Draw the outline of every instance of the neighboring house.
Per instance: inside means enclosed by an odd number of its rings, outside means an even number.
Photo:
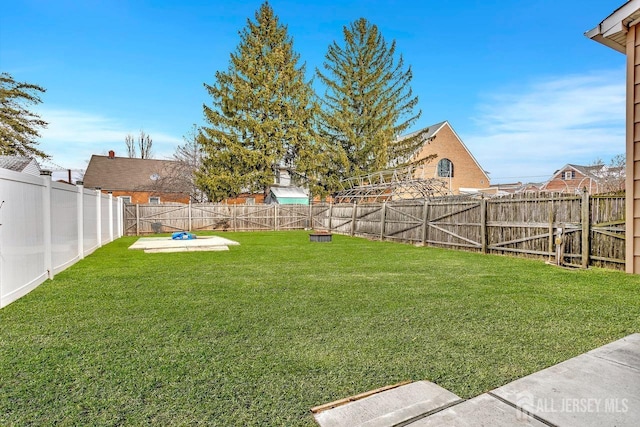
[[[586,190],[590,194],[619,191],[624,190],[625,180],[625,172],[623,167],[609,167],[605,165],[599,165],[585,166],[568,164],[556,171],[552,177],[541,187],[541,191],[576,194],[581,193]]]
[[[269,193],[266,198],[263,193],[254,193],[246,192],[241,194],[234,198],[227,198],[223,203],[232,205],[243,204],[309,204],[309,195],[307,190],[299,186],[295,186],[292,178],[289,169],[281,166],[275,173],[273,185],[269,188]]]
[[[489,187],[490,181],[487,174],[447,121],[443,121],[406,136],[407,137],[415,135],[419,132],[424,132],[423,137],[426,142],[410,160],[415,161],[426,158],[431,155],[436,155],[435,159],[416,169],[416,178],[437,178],[443,180],[452,194],[459,194],[463,192],[475,192]]]
[[[41,172],[41,168],[35,159],[26,157],[18,156],[10,156],[2,155],[0,158],[0,168],[8,169],[13,171],[25,173],[37,176],[39,176]]]
[[[271,204],[298,204],[309,205],[309,195],[307,191],[301,187],[295,186],[292,179],[290,171],[284,167],[280,167],[276,173],[274,184],[270,189],[269,195],[267,197],[264,201],[264,203]]]
[[[115,157],[114,151],[110,151],[108,156],[93,155],[90,161],[84,176],[84,188],[99,188],[104,193],[123,198],[125,202],[134,204],[175,202],[187,204],[190,200],[190,182],[185,177],[184,167],[180,162],[168,160],[142,159],[135,158]]]

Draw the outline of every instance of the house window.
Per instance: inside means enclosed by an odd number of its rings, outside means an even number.
[[[438,163],[437,169],[438,177],[453,177],[454,175],[454,171],[453,164],[449,159],[445,158],[442,158]]]
[[[127,204],[131,204],[131,196],[120,196],[120,199],[122,199],[123,203]]]
[[[149,197],[149,203],[152,204],[160,204],[160,197]]]
[[[563,175],[563,179],[565,180],[569,180],[575,178],[575,171],[564,171]]]
[[[255,203],[255,198],[251,197],[247,197],[245,201],[245,204],[252,205],[256,204]]]

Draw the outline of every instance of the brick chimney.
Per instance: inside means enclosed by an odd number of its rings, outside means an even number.
[[[113,150],[109,150],[108,154],[108,158],[113,159],[115,156],[115,152]]]

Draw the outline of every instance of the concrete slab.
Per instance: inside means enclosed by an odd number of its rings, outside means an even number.
[[[620,340],[515,381],[489,393],[515,406],[531,413],[553,425],[560,426],[640,426],[640,361],[640,340],[636,335]]]
[[[178,247],[166,248],[144,249],[144,253],[163,253],[184,252],[207,251],[227,251],[229,250],[228,246],[202,246],[198,247]]]
[[[315,414],[315,420],[321,427],[362,426],[372,427],[377,426],[392,426],[404,423],[462,401],[458,396],[437,385],[427,381],[419,381],[389,390],[331,409]]]
[[[590,355],[621,364],[636,369],[640,369],[640,333],[636,333],[609,344],[590,351],[586,354]]]
[[[472,399],[448,408],[422,419],[416,421],[408,425],[408,427],[479,427],[483,426],[500,427],[523,426],[546,427],[546,425],[523,412],[487,394],[483,394]]]
[[[221,247],[227,247],[233,245],[239,245],[239,243],[228,239],[217,236],[204,236],[191,240],[175,240],[170,237],[144,237],[137,240],[129,249],[153,250],[155,252],[172,252],[194,250],[197,248],[200,250],[227,250],[225,249],[214,249]]]

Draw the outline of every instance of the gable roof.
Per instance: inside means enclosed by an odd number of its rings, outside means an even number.
[[[32,158],[19,156],[12,156],[2,155],[0,158],[0,168],[8,169],[13,171],[20,172],[28,173],[34,175],[40,175],[40,167],[36,160]]]
[[[447,120],[445,120],[412,133],[401,137],[398,139],[403,139],[411,137],[423,132],[424,132],[423,137],[426,142],[423,146],[429,144],[443,128],[448,127],[473,161],[486,178],[488,183],[490,180],[486,171],[481,167],[477,160]],[[418,155],[422,149],[422,147],[416,150],[416,151],[412,157]]]
[[[167,160],[143,159],[92,155],[84,177],[84,186],[88,188],[98,188],[111,191],[159,191],[171,193],[189,193],[188,181],[184,179],[185,173],[190,174],[186,166],[177,161]]]
[[[413,137],[420,133],[425,132],[422,137],[426,140],[431,139],[444,125],[449,123],[446,121],[442,121],[419,130],[406,135],[403,135],[398,138],[400,140]]]

